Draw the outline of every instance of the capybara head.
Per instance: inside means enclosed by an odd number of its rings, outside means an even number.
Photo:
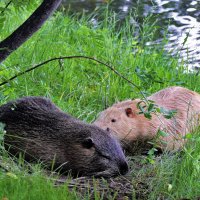
[[[138,101],[137,100],[131,101],[133,100],[128,100],[118,103],[117,103],[105,110],[100,113],[100,114],[94,123],[96,125],[100,127],[105,130],[110,131],[119,139],[121,140],[126,139],[131,137],[132,140],[134,140],[134,137],[137,138],[141,135],[142,138],[143,132],[143,121],[144,115],[140,115],[137,106]]]
[[[6,104],[0,107],[0,122],[4,123],[6,132],[5,137],[5,145],[9,152],[16,155],[23,151],[26,160],[30,161],[35,160],[39,160],[46,164],[49,167],[53,167],[63,172],[70,171],[73,176],[87,176],[91,175],[108,177],[127,173],[128,167],[124,154],[119,144],[115,138],[107,132],[94,125],[90,125],[78,120],[63,112],[48,99],[40,97],[26,97]]]

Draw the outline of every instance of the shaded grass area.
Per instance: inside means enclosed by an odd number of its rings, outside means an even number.
[[[158,46],[146,46],[145,43],[153,38],[153,30],[161,27],[152,27],[147,18],[143,27],[139,27],[140,37],[134,36],[136,28],[130,24],[128,18],[121,27],[117,27],[117,20],[113,14],[106,11],[104,21],[94,23],[91,16],[76,17],[70,17],[65,14],[58,13],[45,24],[41,30],[0,65],[0,81],[7,79],[28,67],[53,57],[76,55],[90,56],[111,64],[120,72],[135,84],[147,95],[171,85],[181,85],[200,93],[200,78],[193,73],[184,73],[188,70],[178,63],[177,58],[172,58],[164,49],[165,42]],[[4,103],[12,99],[30,95],[48,97],[65,111],[82,120],[89,122],[93,121],[98,113],[106,107],[117,101],[141,96],[136,88],[131,87],[126,81],[119,77],[104,66],[94,62],[82,59],[63,60],[59,63],[55,61],[18,78],[2,87],[0,91],[0,102]],[[147,157],[143,156],[130,157],[131,172],[127,181],[127,192],[134,199],[197,199],[200,195],[200,140],[198,134],[189,139],[189,143],[183,152],[173,153],[166,153],[153,159],[155,164],[145,163]],[[6,171],[3,167],[0,171],[0,200],[4,197],[11,199],[80,199],[76,192],[69,192],[66,185],[54,187],[52,180],[46,179],[39,169],[30,174],[23,168],[19,168],[14,161]],[[9,34],[19,24],[29,15],[25,12],[10,15],[0,35],[1,40]],[[94,199],[111,198],[106,194],[99,192],[107,185],[101,182],[94,186]],[[119,178],[110,180],[111,183],[125,183]],[[118,198],[114,186],[112,194],[113,200]],[[81,185],[77,180],[77,189]],[[82,186],[88,189],[84,181]],[[91,199],[86,194],[85,199]],[[1,159],[8,159],[8,155]],[[124,192],[122,196],[128,196]]]

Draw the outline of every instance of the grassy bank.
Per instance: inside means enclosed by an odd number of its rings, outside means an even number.
[[[79,55],[94,57],[102,61],[107,62],[114,66],[116,70],[120,72],[135,84],[139,86],[143,92],[147,95],[171,85],[182,85],[190,89],[200,92],[200,82],[199,77],[194,74],[185,73],[187,68],[183,69],[182,65],[178,64],[177,58],[172,58],[164,49],[164,45],[154,46],[148,46],[144,45],[145,42],[150,41],[157,26],[153,27],[146,21],[143,27],[139,29],[141,37],[139,38],[133,36],[136,30],[134,26],[129,24],[129,18],[122,26],[117,26],[116,17],[111,13],[105,12],[105,20],[100,22],[96,23],[89,17],[70,17],[65,14],[58,13],[47,22],[34,36],[15,52],[4,62],[0,66],[0,82],[33,65],[53,57]],[[95,119],[96,115],[107,106],[117,101],[130,98],[141,97],[138,90],[104,66],[95,62],[84,59],[71,59],[69,60],[55,61],[48,64],[43,67],[26,74],[3,86],[0,91],[0,104],[4,103],[9,100],[29,95],[50,97],[49,98],[65,111],[82,120],[89,122]],[[146,198],[149,199],[165,198],[170,199],[179,199],[184,198],[195,199],[200,196],[200,165],[199,161],[200,149],[200,141],[198,136],[191,138],[187,148],[184,152],[175,154],[165,154],[160,157],[155,158],[154,164],[143,164],[146,157],[141,157],[135,162],[134,157],[130,163],[132,168],[133,184],[137,184],[138,178],[147,185],[143,188],[147,190]],[[11,199],[78,199],[75,193],[69,193],[66,186],[53,187],[52,181],[45,179],[40,170],[34,170],[33,174],[28,173],[14,163],[11,163],[12,167],[7,170],[0,168],[0,199],[4,197]],[[1,40],[8,35],[27,17],[28,13],[24,12],[10,15],[0,35]],[[136,168],[135,163],[139,163],[141,168]],[[6,155],[2,160],[7,159]],[[99,199],[98,194],[96,199]]]

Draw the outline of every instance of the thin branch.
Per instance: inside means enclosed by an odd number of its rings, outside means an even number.
[[[2,10],[0,14],[3,14],[8,7],[12,2],[12,0],[10,0],[6,5],[3,10]]]
[[[64,56],[52,58],[43,62],[32,67],[27,69],[27,70],[20,72],[9,79],[5,80],[4,82],[0,83],[0,86],[2,86],[16,78],[31,71],[40,67],[50,62],[58,60],[59,61],[65,59],[88,59],[94,61],[103,65],[110,69],[112,71],[120,77],[127,81],[129,84],[136,88],[143,97],[145,100],[146,98],[144,94],[141,90],[140,87],[128,79],[122,74],[116,70],[115,69],[114,67],[104,62],[92,57],[86,56],[77,55],[75,56]]]

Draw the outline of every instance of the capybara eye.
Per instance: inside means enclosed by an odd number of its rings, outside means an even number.
[[[116,119],[112,119],[111,122],[116,122]]]
[[[84,141],[82,143],[83,147],[87,148],[88,149],[92,148],[94,146],[94,142],[93,142],[92,138],[88,138],[84,139]]]

